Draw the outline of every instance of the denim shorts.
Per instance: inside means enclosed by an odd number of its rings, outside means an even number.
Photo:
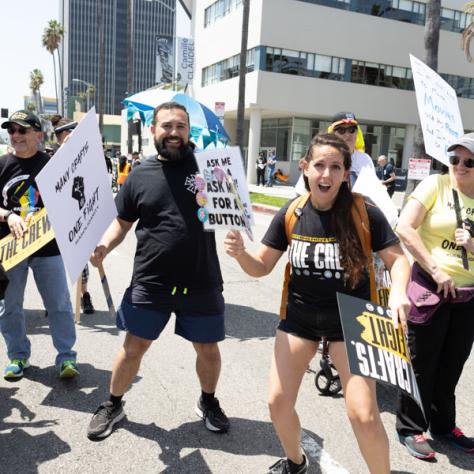
[[[159,310],[152,306],[132,304],[125,294],[117,313],[116,325],[120,329],[126,331],[133,335],[150,340],[156,340],[160,335],[170,319],[172,313],[176,314],[175,333],[187,340],[198,343],[211,343],[222,341],[225,337],[224,313],[225,307],[224,298],[220,289],[213,289],[194,293],[165,296]]]
[[[302,338],[318,342],[324,337],[329,341],[336,342],[344,340],[342,326],[337,308],[331,309],[326,309],[314,311],[305,311],[297,307],[298,306],[289,302],[287,308],[286,319],[279,321],[278,329]]]

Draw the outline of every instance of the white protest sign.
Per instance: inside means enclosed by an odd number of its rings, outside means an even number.
[[[398,210],[390,197],[385,186],[380,181],[377,177],[374,170],[368,167],[363,167],[360,172],[354,185],[352,191],[362,194],[368,197],[378,206],[385,216],[391,227],[394,229],[398,221]]]
[[[426,153],[446,165],[449,164],[446,148],[464,133],[458,102],[455,90],[435,72],[414,56],[410,55],[411,66],[415,88],[418,110],[423,133]]]
[[[431,160],[427,159],[410,158],[408,165],[408,173],[407,178],[413,180],[422,180],[429,176],[430,174]]]
[[[100,134],[96,119],[95,108],[92,108],[36,178],[37,183],[51,223],[71,282],[75,282],[82,271],[97,243],[117,214],[106,167]]]
[[[239,147],[229,147],[196,153],[196,158],[202,180],[202,188],[197,195],[197,200],[203,209],[199,215],[205,229],[246,229],[250,232],[250,225],[254,223],[246,180]]]

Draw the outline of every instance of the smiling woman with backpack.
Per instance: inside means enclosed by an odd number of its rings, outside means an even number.
[[[374,381],[350,373],[336,298],[336,291],[369,300],[374,294],[373,277],[369,271],[372,251],[377,252],[391,272],[392,288],[388,304],[396,321],[400,320],[405,330],[406,326],[405,315],[409,306],[406,291],[410,270],[408,262],[401,249],[397,238],[380,210],[359,195],[352,194],[347,182],[351,165],[351,154],[347,145],[333,133],[313,137],[303,164],[305,184],[310,193],[295,200],[283,207],[275,216],[256,253],[247,252],[239,231],[229,231],[224,244],[228,254],[236,259],[244,271],[257,278],[270,273],[289,245],[289,285],[283,293],[281,320],[276,334],[274,355],[270,374],[269,405],[272,421],[286,456],[271,467],[269,473],[304,474],[308,469],[308,461],[300,446],[301,428],[295,405],[302,378],[323,337],[329,341],[330,356],[341,378],[347,410],[360,450],[371,473],[390,473],[388,440],[379,415]]]

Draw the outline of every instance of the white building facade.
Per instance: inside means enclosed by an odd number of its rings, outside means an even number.
[[[255,181],[255,161],[260,150],[276,148],[279,168],[290,175],[290,182],[295,182],[298,176],[298,161],[305,152],[312,135],[326,130],[332,116],[339,111],[352,111],[363,126],[367,152],[375,159],[382,153],[392,158],[398,167],[405,168],[411,154],[417,111],[409,60],[410,53],[424,60],[424,29],[425,3],[411,0],[250,0],[250,8],[245,105],[247,155],[250,159],[248,170],[250,183]],[[225,128],[235,138],[238,91],[239,58],[242,22],[242,5],[240,0],[195,0],[189,2],[196,53],[196,63],[192,94],[212,109],[216,102],[225,102]],[[464,128],[474,131],[474,67],[466,59],[460,47],[462,30],[472,19],[462,11],[464,0],[443,0],[438,70],[457,91]]]

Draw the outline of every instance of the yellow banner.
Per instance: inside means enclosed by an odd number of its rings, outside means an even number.
[[[0,260],[6,272],[7,271],[34,253],[55,238],[54,232],[49,221],[45,207],[32,216],[28,224],[28,228],[22,238],[16,239],[10,234],[0,240]]]
[[[402,330],[400,324],[398,329],[395,329],[392,321],[388,319],[369,312],[364,312],[355,318],[365,328],[361,334],[361,338],[371,346],[386,350],[400,357],[409,363],[409,359]]]

